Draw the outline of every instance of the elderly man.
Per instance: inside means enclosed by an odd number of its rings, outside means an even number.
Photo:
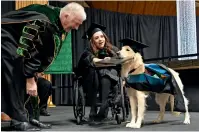
[[[66,36],[68,32],[72,29],[77,29],[83,22],[86,18],[86,14],[83,7],[76,3],[72,2],[61,8],[52,7],[47,5],[31,5],[16,11],[12,11],[6,14],[1,17],[1,60],[2,92],[1,96],[2,102],[2,107],[1,111],[7,114],[12,118],[11,127],[15,130],[25,131],[36,130],[40,130],[40,129],[30,124],[27,115],[27,111],[24,106],[26,102],[25,94],[32,96],[37,96],[37,85],[35,79],[35,75],[36,73],[45,71],[53,61],[58,54],[62,46],[62,36]]]

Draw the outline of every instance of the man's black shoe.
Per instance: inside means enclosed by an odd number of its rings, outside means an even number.
[[[94,121],[97,115],[98,114],[94,114],[92,113],[90,114],[89,115],[89,121]]]
[[[35,119],[31,119],[30,122],[31,124],[40,128],[45,129],[50,129],[52,127],[51,124],[45,124]]]
[[[108,116],[100,115],[98,114],[95,118],[95,120],[93,121],[100,122],[104,122],[114,120],[111,118],[106,117]]]
[[[50,116],[50,114],[45,110],[40,110],[40,115],[43,116]]]
[[[15,121],[12,120],[10,124],[10,125],[11,130],[15,131],[13,130],[20,131],[40,131],[41,129],[35,126],[32,126],[30,123],[26,122],[21,122],[14,120]]]

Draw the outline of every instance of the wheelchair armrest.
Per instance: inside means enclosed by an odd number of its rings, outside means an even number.
[[[83,78],[81,77],[83,76],[78,76],[77,78],[78,80]]]
[[[75,81],[83,79],[82,78],[82,76],[76,76],[75,74],[74,79]]]

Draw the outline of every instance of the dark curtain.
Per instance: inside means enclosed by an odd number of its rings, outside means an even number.
[[[82,35],[92,22],[100,23],[101,24],[106,26],[107,28],[105,32],[111,40],[112,44],[118,46],[116,47],[121,47],[121,45],[118,41],[126,37],[130,37],[136,40],[146,44],[150,46],[149,48],[145,49],[144,50],[144,58],[146,59],[158,57],[163,57],[171,55],[177,55],[177,30],[176,17],[160,16],[145,16],[119,13],[107,11],[96,9],[86,8],[87,17],[87,21],[85,21],[78,31],[73,31],[74,56],[74,65],[75,67],[77,63],[80,56],[83,51],[84,48],[88,45],[88,41],[81,39]]]
[[[93,22],[99,23],[105,25],[107,28],[105,32],[108,36],[113,44],[120,48],[121,44],[117,41],[126,37],[130,37],[145,44],[149,45],[149,48],[143,50],[144,59],[156,58],[160,57],[164,57],[172,55],[173,56],[178,54],[177,51],[177,20],[176,16],[147,16],[127,14],[107,11],[98,9],[86,8],[87,20],[80,26],[78,31],[72,30],[72,35],[73,57],[73,66],[76,67],[81,54],[88,44],[88,41],[82,39],[82,36],[89,26]],[[53,100],[55,104],[59,104],[70,105],[72,104],[72,96],[73,98],[71,86],[73,85],[72,80],[72,75],[53,75],[53,86],[63,86],[63,88],[56,88],[53,96]],[[52,5],[59,5],[60,8],[66,4],[63,2],[52,2],[48,2]],[[197,16],[197,27],[199,24],[199,20]],[[68,86],[71,88],[64,88],[64,86]],[[198,50],[199,48],[199,42],[198,43]],[[199,34],[197,39],[199,40]],[[199,32],[198,27],[197,30]]]
[[[1,1],[1,15],[3,15],[3,14],[8,12],[11,11],[15,10],[15,1]]]

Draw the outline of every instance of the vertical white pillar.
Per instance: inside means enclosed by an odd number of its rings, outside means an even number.
[[[196,28],[196,13],[195,0],[176,0],[177,10],[177,24],[178,42],[178,55],[194,54],[197,53],[197,45]],[[190,59],[197,59],[197,57],[188,57],[184,58],[179,59],[181,60]]]

